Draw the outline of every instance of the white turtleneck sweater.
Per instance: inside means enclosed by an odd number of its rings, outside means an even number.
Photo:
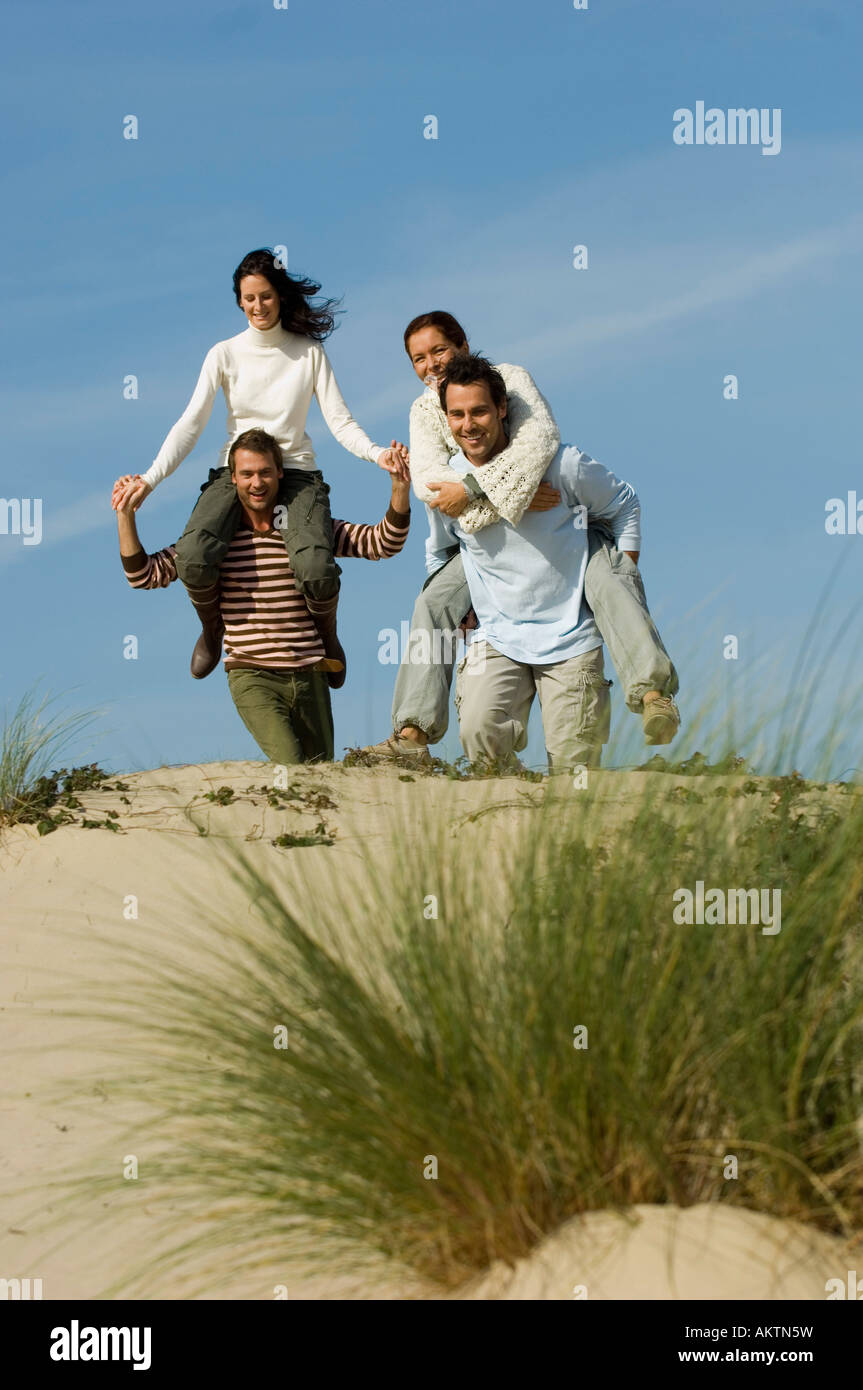
[[[183,414],[170,430],[153,464],[142,477],[153,488],[175,470],[193,448],[207,424],[219,389],[223,390],[227,407],[227,436],[216,466],[224,466],[231,443],[238,435],[253,427],[263,428],[275,437],[282,448],[285,466],[310,472],[316,468],[314,449],[305,427],[312,396],[316,396],[326,423],[339,444],[355,455],[376,463],[381,451],[355,422],[346,405],[323,347],[309,338],[288,332],[279,325],[263,331],[250,325],[242,333],[216,344],[206,355],[195,390]]]

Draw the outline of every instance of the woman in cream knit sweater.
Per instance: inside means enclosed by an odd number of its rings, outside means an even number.
[[[457,516],[463,530],[476,531],[502,518],[516,526],[534,498],[539,484],[560,445],[559,431],[548,405],[526,370],[506,363],[496,364],[507,388],[510,444],[482,470],[482,495],[472,474],[468,476],[468,488],[475,484],[473,495],[465,500],[458,495],[464,491],[464,479],[449,466],[449,460],[458,451],[437,393],[448,362],[456,352],[468,352],[467,340],[457,319],[441,310],[414,318],[405,331],[405,346],[415,371],[427,389],[414,401],[410,414],[410,471],[415,490],[422,501],[440,506],[448,515]],[[456,485],[453,501],[441,501],[439,484]]]
[[[482,486],[472,473],[457,473],[448,462],[459,451],[440,403],[438,387],[454,354],[469,351],[466,334],[456,318],[443,311],[432,311],[411,320],[404,333],[405,350],[426,391],[414,401],[410,414],[410,472],[415,491],[424,503],[458,519],[461,529],[474,532],[501,521],[517,526],[526,510],[546,510],[558,505],[559,495],[542,480],[560,445],[560,433],[546,401],[525,369],[509,364],[496,365],[507,387],[509,444],[482,468]],[[393,698],[393,735],[363,751],[380,758],[414,756],[429,762],[427,744],[439,741],[447,730],[456,633],[463,624],[471,625],[471,599],[459,552],[427,580],[414,606],[410,648],[417,632],[426,638],[428,656],[418,661],[403,653]],[[648,611],[640,577],[617,568],[614,542],[590,527],[590,557],[585,578],[585,592],[617,670],[633,674],[625,695],[629,708],[643,715],[648,743],[669,743],[680,723],[675,707],[660,729],[655,719],[649,733],[646,708],[661,691],[652,687],[655,673],[663,672],[663,688],[674,694],[678,680]],[[637,651],[621,650],[617,637],[621,632],[638,633]]]

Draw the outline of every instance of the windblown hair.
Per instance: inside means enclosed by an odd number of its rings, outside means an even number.
[[[506,404],[507,400],[506,386],[503,377],[488,359],[478,354],[458,354],[451,359],[439,388],[439,397],[442,408],[446,411],[446,393],[449,385],[463,385],[486,384],[495,407]]]
[[[332,333],[336,325],[335,316],[340,300],[326,299],[315,305],[312,301],[322,287],[319,283],[307,278],[291,275],[278,263],[272,251],[264,248],[247,253],[233,274],[233,286],[237,305],[241,304],[240,288],[242,279],[247,276],[260,275],[266,278],[278,293],[281,305],[280,321],[285,330],[322,342]]]
[[[252,428],[240,434],[233,442],[228,452],[228,466],[233,477],[235,466],[235,454],[238,449],[245,449],[262,456],[270,458],[278,470],[283,470],[283,457],[281,447],[276,439],[266,431],[260,428]]]
[[[439,328],[454,347],[468,351],[468,343],[466,334],[460,323],[452,315],[445,311],[430,311],[414,318],[407,326],[404,332],[404,339],[405,349],[410,357],[409,339],[416,333],[427,327],[434,327]]]

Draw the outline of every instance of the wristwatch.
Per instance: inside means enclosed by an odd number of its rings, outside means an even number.
[[[461,479],[468,493],[470,498],[485,498],[486,495],[474,475],[467,473],[462,475]]]

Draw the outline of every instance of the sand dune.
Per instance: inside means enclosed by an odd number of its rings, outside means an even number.
[[[52,1095],[96,1062],[109,1074],[111,1064],[98,1049],[112,1046],[102,1027],[49,1011],[54,992],[76,979],[105,979],[113,964],[98,935],[140,941],[158,924],[168,926],[179,959],[189,952],[183,929],[214,898],[225,912],[249,913],[241,892],[227,880],[213,881],[213,858],[202,851],[201,836],[241,845],[254,863],[277,869],[288,890],[306,895],[315,880],[324,894],[362,880],[371,859],[386,862],[394,821],[418,835],[428,814],[438,808],[448,816],[451,833],[487,854],[492,823],[495,852],[505,856],[546,787],[512,778],[464,782],[415,777],[399,769],[374,770],[337,765],[291,770],[296,795],[290,808],[269,806],[265,789],[273,769],[253,762],[165,768],[122,778],[126,790],[82,793],[87,816],[98,820],[115,811],[118,832],[65,826],[41,838],[32,825],[7,830],[0,845],[0,894],[3,1046],[14,1058],[2,1095],[0,1271],[6,1278],[42,1278],[44,1298],[94,1297],[148,1249],[153,1222],[145,1200],[108,1202],[103,1226],[69,1232],[59,1248],[24,1219],[34,1200],[8,1194],[28,1181],[46,1189],[42,1205],[51,1216],[46,1184],[62,1170],[91,1171],[123,1124],[135,1121],[134,1109],[119,1112],[96,1087],[68,1110]],[[603,1211],[566,1224],[513,1270],[498,1265],[454,1295],[471,1299],[571,1299],[582,1285],[588,1298],[823,1298],[826,1279],[843,1276],[852,1257],[840,1241],[766,1216],[725,1207],[700,1206],[681,1211],[668,1207],[633,1207],[628,1221]],[[404,1297],[407,1285],[386,1275],[363,1289],[318,1280],[275,1266],[225,1283],[219,1297],[270,1298],[275,1283],[287,1283],[291,1297]],[[634,807],[645,783],[643,773],[594,774],[603,791],[602,811],[593,822],[596,837]],[[674,790],[692,791],[693,779],[651,773],[651,781],[665,790],[669,816],[685,813],[685,804]],[[281,850],[271,842],[283,835],[333,834],[334,844]],[[181,1297],[185,1291],[172,1275],[163,1275],[149,1289],[151,1297]],[[204,798],[225,785],[234,789],[229,805]],[[840,793],[814,789],[805,797],[828,799]],[[711,778],[711,792],[726,779]]]
[[[851,1255],[839,1240],[773,1217],[723,1205],[703,1204],[690,1208],[638,1205],[623,1215],[597,1211],[565,1224],[513,1270],[497,1264],[488,1274],[461,1289],[458,1298],[485,1300],[631,1299],[636,1300],[781,1300],[824,1299],[827,1279],[844,1276]]]

